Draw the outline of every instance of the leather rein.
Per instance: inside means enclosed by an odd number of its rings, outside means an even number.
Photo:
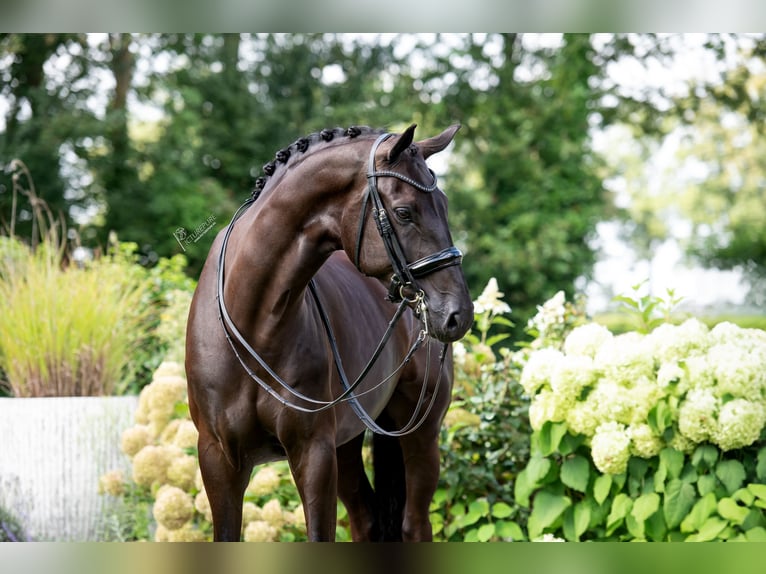
[[[448,344],[443,344],[440,354],[439,375],[430,401],[419,420],[418,414],[424,405],[430,367],[431,339],[428,335],[428,313],[425,294],[416,284],[416,279],[453,265],[460,265],[463,253],[453,246],[408,264],[377,189],[377,178],[382,177],[395,177],[424,192],[431,192],[437,188],[436,176],[430,169],[433,179],[432,184],[424,185],[402,174],[392,171],[375,171],[375,156],[378,146],[393,134],[384,133],[379,136],[371,148],[368,173],[368,187],[363,201],[357,238],[355,264],[358,270],[367,209],[371,200],[374,219],[392,265],[393,275],[387,298],[399,304],[373,354],[354,382],[350,383],[343,367],[339,350],[329,319],[320,299],[313,278],[309,283],[309,290],[314,300],[329,342],[344,393],[330,401],[313,399],[298,391],[280,377],[252,347],[235,325],[226,307],[224,299],[225,254],[229,238],[236,222],[256,200],[256,195],[247,199],[235,213],[225,232],[218,259],[217,280],[217,299],[219,314],[227,341],[245,372],[266,392],[284,406],[304,413],[319,413],[347,401],[362,423],[373,432],[392,437],[399,437],[414,432],[423,424],[434,406],[440,384]],[[374,391],[403,369],[425,340],[427,343],[428,357],[421,391],[411,418],[402,428],[392,431],[384,430],[364,409],[357,398]],[[397,368],[389,375],[366,391],[359,393],[354,392],[367,376],[385,347],[407,306],[412,306],[423,324],[423,328]],[[256,361],[269,376],[295,399],[304,401],[314,406],[304,406],[286,398],[250,368],[235,345],[235,339],[248,356]]]

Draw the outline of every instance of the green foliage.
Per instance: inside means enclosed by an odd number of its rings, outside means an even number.
[[[628,315],[634,318],[635,328],[639,333],[648,333],[661,324],[671,322],[672,314],[675,307],[684,299],[675,295],[675,289],[668,289],[666,298],[654,296],[649,294],[643,295],[639,293],[644,283],[640,283],[632,286],[632,294],[617,296],[613,299],[629,311]]]
[[[627,386],[616,393],[639,410],[621,410],[619,401],[600,405],[622,424],[600,420],[597,410],[588,416],[597,418],[595,433],[572,430],[582,424],[573,414],[588,398],[601,392],[598,382],[592,390],[587,385],[563,415],[549,402],[538,403],[545,392],[535,374],[539,368],[556,378],[557,398],[566,393],[566,371],[565,362],[552,367],[558,349],[541,349],[549,363],[536,362],[533,354],[522,370],[521,381],[532,395],[532,409],[543,413],[532,417],[531,456],[525,468],[519,473],[514,485],[515,505],[530,512],[524,530],[531,541],[546,536],[573,541],[587,540],[608,541],[639,540],[660,541],[762,540],[766,532],[765,501],[766,452],[763,417],[745,420],[745,410],[737,416],[738,436],[724,436],[724,411],[744,394],[757,403],[762,390],[757,373],[763,371],[754,365],[756,377],[745,376],[746,385],[737,391],[738,372],[710,361],[710,378],[690,381],[688,373],[667,379],[671,392],[663,398],[630,396],[632,392]],[[621,298],[629,312],[640,319],[638,326],[673,336],[663,345],[647,345],[642,353],[658,352],[657,360],[691,364],[702,353],[716,354],[715,344],[724,345],[731,360],[740,364],[739,359],[731,356],[735,345],[757,361],[766,358],[766,340],[759,331],[742,331],[729,324],[711,332],[712,348],[704,345],[705,330],[698,321],[669,329],[665,323],[674,302],[671,292],[669,300],[637,296]],[[547,340],[570,355],[595,351],[593,366],[598,380],[620,377],[619,347],[611,345],[605,358],[598,352],[612,341],[591,325],[585,325],[579,333],[563,333],[559,341]],[[714,413],[695,401],[706,385],[720,385],[721,405]],[[652,386],[645,374],[631,382],[633,387]],[[585,342],[586,331],[602,346],[594,351]],[[640,400],[656,401],[651,409],[640,409]],[[627,333],[633,345],[641,345],[636,333]],[[712,429],[708,435],[698,433],[699,425]],[[664,318],[656,322],[654,314],[661,312]],[[699,421],[688,414],[699,413]],[[606,367],[598,366],[604,358]]]
[[[598,221],[604,218],[609,204],[598,173],[599,159],[591,152],[588,141],[588,119],[598,102],[598,91],[587,88],[605,71],[595,64],[595,54],[588,35],[566,35],[557,49],[535,47],[516,34],[496,34],[483,38],[468,36],[440,62],[433,75],[439,78],[452,74],[458,78],[439,106],[447,116],[461,120],[467,132],[456,144],[458,156],[445,186],[451,196],[451,216],[466,254],[463,266],[470,285],[476,290],[494,274],[518,318],[513,334],[519,339],[528,318],[535,314],[535,304],[561,288],[572,294],[576,278],[589,275],[596,255],[588,244]],[[536,68],[540,73],[520,74],[520,68]],[[489,78],[483,81],[476,80],[477,70]],[[457,67],[447,62],[464,62]]]
[[[121,385],[131,354],[143,343],[148,316],[147,308],[141,304],[148,286],[141,281],[134,267],[115,255],[104,256],[80,267],[73,265],[66,267],[62,259],[64,251],[55,234],[49,233],[35,250],[22,246],[13,249],[14,253],[24,252],[21,257],[15,256],[0,263],[0,363],[8,379],[7,383],[14,396],[102,395],[123,392]]]
[[[447,414],[441,437],[442,469],[439,486],[431,506],[431,516],[435,539],[447,541],[478,541],[523,540],[527,537],[519,526],[527,512],[507,503],[506,495],[528,456],[529,424],[526,415],[528,404],[513,381],[519,371],[517,359],[505,349],[492,348],[503,340],[510,323],[503,315],[511,310],[501,300],[503,294],[497,290],[497,282],[491,281],[475,303],[475,330],[466,335],[462,343],[455,344],[456,377],[451,406]]]

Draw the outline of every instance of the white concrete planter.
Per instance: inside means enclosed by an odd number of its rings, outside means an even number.
[[[132,424],[138,401],[136,396],[104,397],[7,398],[0,398],[0,505],[17,517],[29,536],[35,541],[96,541],[102,532],[105,514],[110,510],[110,498],[98,494],[99,477],[104,473],[119,468],[129,471],[129,459],[119,450],[122,431]]]

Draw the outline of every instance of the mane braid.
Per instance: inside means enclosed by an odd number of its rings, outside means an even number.
[[[346,129],[337,127],[322,130],[300,138],[288,146],[276,152],[274,160],[267,163],[262,168],[263,174],[256,179],[251,194],[253,200],[257,200],[270,178],[277,170],[279,166],[288,164],[291,158],[306,153],[313,144],[329,142],[338,137],[355,138],[361,135],[380,134],[383,130],[371,128],[366,126],[352,126]]]

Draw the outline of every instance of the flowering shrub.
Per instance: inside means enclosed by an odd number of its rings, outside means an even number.
[[[165,361],[156,371],[152,382],[142,390],[135,418],[136,424],[123,432],[121,443],[122,450],[132,461],[131,477],[124,477],[121,472],[109,472],[101,478],[99,488],[103,494],[123,498],[126,508],[110,536],[118,539],[168,541],[200,541],[212,539],[212,517],[209,503],[200,474],[197,455],[197,430],[189,417],[185,378],[180,363]],[[243,526],[243,540],[250,541],[305,540],[305,518],[287,463],[275,463],[259,467],[253,474],[245,495]],[[341,529],[339,539],[347,532]]]
[[[524,538],[519,522],[526,514],[526,510],[507,503],[507,493],[528,457],[530,429],[526,415],[527,403],[521,396],[521,388],[515,383],[521,370],[516,355],[496,346],[507,336],[503,331],[512,326],[505,316],[511,310],[503,300],[496,282],[493,278],[474,303],[475,318],[474,330],[453,346],[455,373],[452,402],[445,418],[440,442],[442,465],[439,485],[431,506],[431,519],[436,541],[497,541]]]
[[[710,329],[694,318],[677,325],[655,321],[651,314],[662,302],[644,298],[634,304],[647,333],[631,332],[616,336],[597,323],[576,324],[532,344],[519,381],[530,401],[529,418],[532,429],[532,456],[514,486],[516,504],[531,509],[526,530],[531,539],[550,532],[570,540],[590,539],[609,540],[637,539],[662,540],[766,539],[766,485],[758,484],[766,480],[766,448],[758,448],[766,423],[766,332],[723,323]],[[544,304],[562,310],[546,312],[552,317],[567,317],[562,299]]]

